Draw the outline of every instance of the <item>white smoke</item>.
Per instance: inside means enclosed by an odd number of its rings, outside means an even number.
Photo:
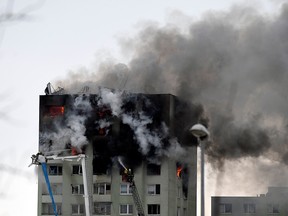
[[[56,131],[50,132],[45,131],[40,133],[40,151],[44,152],[59,151],[65,149],[69,145],[74,147],[81,151],[82,147],[88,144],[87,136],[86,138],[85,133],[86,131],[85,122],[89,116],[92,109],[91,105],[88,99],[82,95],[76,97],[73,104],[73,110],[69,113],[65,122],[64,126],[60,123],[56,121],[55,122]]]
[[[113,92],[109,89],[103,88],[101,88],[99,94],[101,99],[99,100],[98,105],[109,105],[111,109],[113,115],[115,116],[119,116],[121,113],[122,99],[121,97],[122,93],[118,91]]]
[[[104,105],[110,107],[112,111],[112,114],[116,116],[122,120],[122,123],[126,124],[133,130],[134,134],[136,140],[139,145],[139,150],[142,155],[147,155],[152,146],[156,149],[155,151],[158,156],[162,156],[164,155],[170,157],[178,158],[185,153],[185,152],[178,142],[176,138],[169,139],[169,145],[168,149],[164,149],[164,144],[162,140],[168,137],[169,129],[163,121],[161,127],[157,131],[153,130],[153,131],[148,128],[148,125],[152,123],[153,119],[145,114],[144,112],[140,111],[135,115],[130,113],[124,113],[121,107],[123,103],[123,92],[117,91],[112,92],[110,89],[104,89],[104,88],[100,90],[100,98],[98,105]],[[110,124],[110,122],[102,122],[103,127]]]

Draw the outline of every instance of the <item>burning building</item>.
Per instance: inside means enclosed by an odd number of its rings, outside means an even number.
[[[88,185],[89,206],[93,215],[141,215],[137,206],[141,205],[145,215],[196,215],[197,140],[187,132],[190,127],[197,122],[197,116],[187,112],[200,107],[194,107],[169,94],[137,94],[115,91],[103,88],[96,94],[54,94],[40,96],[40,119],[39,150],[46,156],[54,155],[61,156],[86,154],[86,174]],[[84,200],[83,172],[80,162],[74,161],[64,161],[54,160],[48,162],[48,171],[58,215],[85,215]],[[38,215],[53,215],[53,207],[40,170],[39,183]],[[133,194],[133,185],[137,189],[139,201],[138,205]],[[128,180],[123,173],[129,170],[133,175],[133,179]]]

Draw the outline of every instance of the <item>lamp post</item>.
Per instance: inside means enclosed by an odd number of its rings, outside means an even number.
[[[201,143],[201,138],[205,137],[209,137],[209,132],[206,127],[201,124],[196,124],[191,127],[190,131],[192,134],[192,135],[196,137],[198,142],[200,146],[201,154],[201,216],[205,216],[205,200],[204,175],[204,153],[205,147],[203,143]]]

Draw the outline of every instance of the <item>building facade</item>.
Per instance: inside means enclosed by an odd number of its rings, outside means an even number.
[[[179,140],[184,142],[183,147],[187,151],[190,158],[183,163],[183,159],[179,159],[165,155],[154,157],[154,151],[148,152],[154,159],[144,157],[135,150],[135,136],[130,136],[132,132],[118,119],[111,117],[111,112],[101,112],[95,106],[92,110],[96,113],[93,120],[85,119],[87,142],[85,148],[79,149],[87,155],[86,162],[90,207],[93,215],[109,215],[113,216],[130,215],[137,216],[137,211],[129,183],[122,180],[123,167],[117,161],[117,157],[122,157],[126,167],[133,169],[134,179],[145,214],[152,216],[196,216],[197,146],[186,144],[192,140],[178,136]],[[75,215],[85,215],[85,207],[82,163],[76,161],[48,160],[47,169],[57,209],[58,215],[68,216]],[[71,96],[63,95],[40,96],[40,151],[49,149],[49,153],[57,152],[59,147],[53,148],[54,143],[67,137],[60,137],[59,127],[67,124],[68,114],[75,110],[71,105]],[[160,126],[156,121],[165,122],[170,131],[170,136],[175,137],[179,134],[176,129],[177,109],[176,98],[171,95],[148,95],[149,103],[155,101],[158,110],[153,109],[153,119],[148,127],[154,129]],[[52,203],[42,171],[39,168],[38,199],[38,216],[54,215]],[[138,113],[148,108],[144,104],[142,95],[141,100],[137,99],[136,105],[129,102],[127,110]],[[104,127],[96,127],[104,115],[109,115],[108,119],[113,120],[113,124],[108,124]],[[66,143],[59,145],[65,148],[65,155],[74,152]],[[52,136],[47,140],[47,130]],[[82,117],[84,111],[78,111]],[[183,123],[181,130],[186,126]],[[64,133],[69,134],[66,129]]]
[[[240,197],[216,196],[211,198],[211,205],[212,203],[211,214],[213,216],[221,216],[226,215],[237,216],[252,215],[256,216],[273,215],[281,216],[288,215],[288,187],[269,187],[267,194],[260,194],[259,196],[251,197]]]

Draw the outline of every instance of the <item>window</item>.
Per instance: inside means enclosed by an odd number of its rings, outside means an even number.
[[[94,202],[94,209],[93,214],[100,215],[110,215],[111,213],[111,203],[107,202]]]
[[[62,195],[62,184],[58,183],[51,183],[51,188],[53,195]],[[42,194],[45,195],[49,195],[49,192],[47,188],[46,184],[43,184],[42,189],[43,187]]]
[[[147,175],[161,175],[161,165],[151,164],[147,164]]]
[[[80,215],[84,214],[84,204],[72,204],[72,215]]]
[[[187,211],[185,207],[183,210],[183,216],[187,216]]]
[[[111,194],[111,184],[109,183],[97,183],[95,184],[94,185],[94,194],[102,195]]]
[[[123,195],[131,195],[132,193],[132,186],[131,188],[130,184],[121,184],[120,187],[120,194]]]
[[[82,175],[82,166],[80,165],[73,165],[72,172],[72,174],[75,174]]]
[[[181,198],[181,187],[178,187],[177,190],[177,198]]]
[[[177,207],[177,216],[181,216],[181,211],[180,207]]]
[[[160,205],[158,204],[148,204],[148,215],[160,215]]]
[[[48,167],[48,174],[51,175],[62,175],[62,166],[60,165],[51,165],[49,166]]]
[[[244,213],[256,213],[256,208],[255,204],[249,203],[248,204],[244,204]]]
[[[72,189],[72,194],[79,195],[83,195],[84,193],[84,185],[82,184],[78,184],[80,185],[71,185]]]
[[[232,204],[220,204],[219,209],[221,214],[222,213],[232,213]]]
[[[133,213],[133,205],[129,204],[121,204],[119,210],[120,215],[132,215]]]
[[[43,203],[42,206],[42,214],[45,215],[54,215],[54,211],[52,203]],[[61,215],[62,213],[61,208],[61,204],[57,203],[56,204],[56,210],[58,215]]]
[[[160,184],[155,184],[151,185],[148,185],[147,189],[148,193],[148,195],[159,195],[160,193]]]
[[[268,209],[268,213],[274,213],[275,214],[280,213],[279,208],[279,204],[268,204],[267,208],[268,207],[267,211]]]

